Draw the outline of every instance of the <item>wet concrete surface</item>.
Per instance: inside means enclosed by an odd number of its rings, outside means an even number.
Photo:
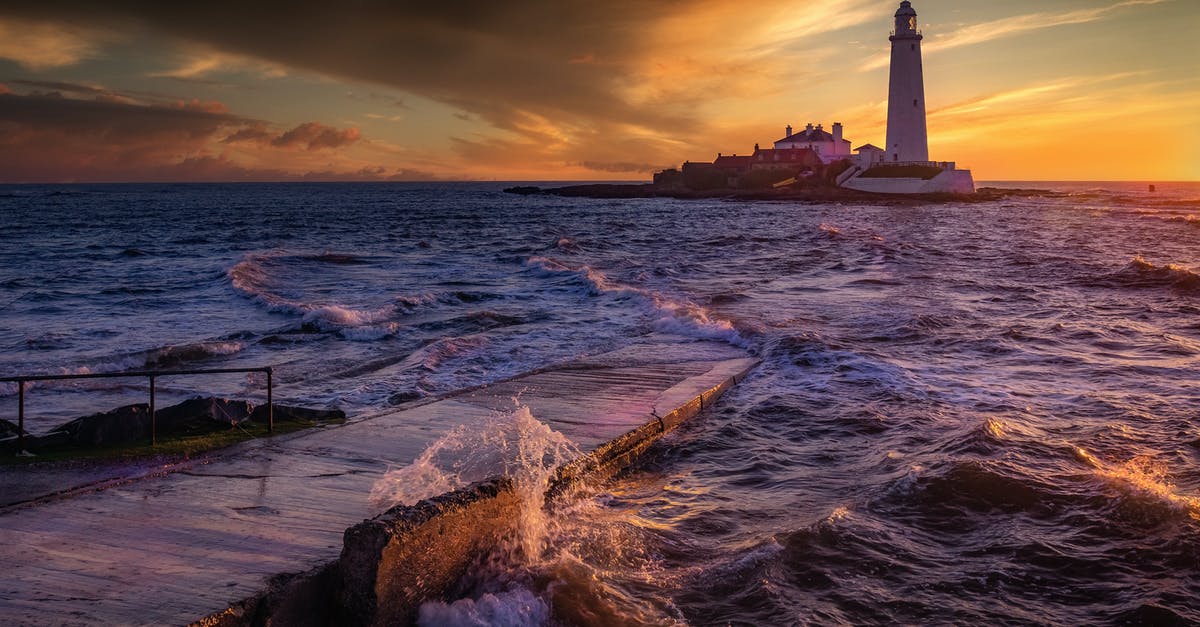
[[[202,463],[184,464],[124,482],[113,482],[0,512],[0,567],[6,572],[0,587],[0,621],[9,624],[141,624],[188,623],[256,593],[272,575],[307,570],[338,558],[345,529],[371,516],[367,498],[373,483],[389,469],[409,463],[433,440],[455,426],[485,420],[496,411],[513,409],[517,396],[535,417],[567,435],[585,452],[645,422],[651,411],[669,412],[753,363],[743,351],[720,343],[663,341],[650,337],[640,344],[395,411],[283,438],[246,442]],[[0,476],[0,487],[13,478]]]

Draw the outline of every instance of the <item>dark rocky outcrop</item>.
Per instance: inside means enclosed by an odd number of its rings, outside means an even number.
[[[97,446],[108,446],[126,444],[148,439],[150,435],[150,424],[149,406],[145,402],[121,407],[108,411],[78,418],[53,429],[44,440],[40,436],[32,446],[38,449],[64,442]]]
[[[341,409],[316,409],[274,404],[273,420],[277,423],[282,422],[313,422],[317,423],[330,422],[338,422],[346,420],[346,414]],[[254,408],[249,417],[250,421],[266,423],[267,419],[267,407],[265,404]]]
[[[27,439],[29,448],[36,450],[70,445],[94,447],[127,445],[147,441],[151,436],[151,420],[148,403],[139,403],[75,419],[58,427],[43,435]],[[267,422],[267,405],[255,406],[248,401],[211,397],[196,397],[175,405],[155,410],[154,429],[158,436],[187,436],[202,435],[230,429],[245,421]],[[344,411],[314,409],[274,404],[274,422],[306,422],[315,423],[344,421],[346,417]]]
[[[891,194],[868,192],[827,185],[804,187],[784,187],[776,189],[737,189],[723,188],[700,190],[692,190],[675,186],[648,184],[587,184],[552,188],[523,187],[519,192],[512,188],[504,191],[526,195],[536,194],[604,199],[653,198],[694,199],[722,199],[748,201],[842,202],[851,202],[876,205],[906,205],[936,203],[982,203],[1017,196],[1054,196],[1058,193],[1044,190],[981,188],[973,194],[936,193],[920,194]]]
[[[4,419],[0,419],[0,440],[5,440],[9,438],[15,438],[19,435],[21,431],[16,423]]]
[[[16,451],[18,444],[18,437],[21,432],[17,424],[0,418],[0,453],[10,453]],[[29,435],[26,430],[25,434],[28,442]]]

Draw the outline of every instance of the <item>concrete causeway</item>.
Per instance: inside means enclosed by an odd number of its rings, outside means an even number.
[[[647,422],[653,408],[663,415],[692,401],[701,393],[745,371],[755,362],[744,351],[716,342],[679,343],[677,338],[648,337],[632,347],[555,366],[512,379],[335,426],[287,437],[243,443],[209,459],[180,465],[161,475],[0,510],[0,624],[187,624],[257,593],[273,575],[305,571],[337,559],[345,529],[371,516],[367,498],[373,483],[389,469],[407,464],[452,426],[484,420],[498,410],[513,409],[516,395],[535,417],[567,435],[585,452]],[[12,480],[0,469],[0,489]]]

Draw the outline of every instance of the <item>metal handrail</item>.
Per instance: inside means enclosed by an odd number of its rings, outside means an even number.
[[[18,437],[17,454],[24,452],[24,408],[25,386],[26,382],[82,379],[144,377],[148,377],[150,382],[149,399],[149,411],[151,422],[151,445],[156,445],[155,394],[155,382],[158,377],[171,376],[264,372],[267,376],[267,405],[268,433],[273,433],[273,367],[255,367],[249,368],[196,369],[183,370],[128,371],[109,373],[92,373],[45,375],[24,375],[9,377],[0,377],[0,382],[10,382],[18,384]]]

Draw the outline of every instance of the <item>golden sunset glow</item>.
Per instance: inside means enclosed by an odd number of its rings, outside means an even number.
[[[842,122],[853,146],[884,142],[891,0],[710,2],[627,2],[580,4],[456,3],[450,8],[396,6],[358,15],[331,4],[324,12],[224,6],[146,8],[138,3],[37,3],[0,10],[0,180],[19,181],[193,180],[647,179],[654,170],[728,153],[747,153],[780,137],[786,124]],[[952,160],[973,170],[976,180],[1200,180],[1200,7],[1186,0],[956,2],[927,0],[915,4],[922,31],[930,158]]]

